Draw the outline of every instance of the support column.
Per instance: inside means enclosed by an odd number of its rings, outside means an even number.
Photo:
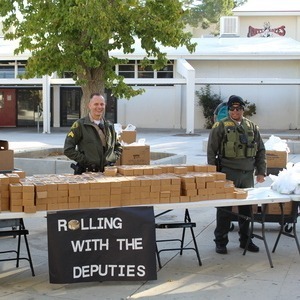
[[[185,94],[186,100],[186,134],[192,134],[194,133],[194,129],[195,101],[195,69],[184,59],[178,59],[177,64],[177,72],[183,76],[186,80],[186,96]]]
[[[52,86],[53,90],[53,128],[60,127],[60,85],[54,85]]]
[[[46,76],[43,76],[43,133],[50,133],[50,125],[51,117],[50,119],[51,114],[50,109],[50,78],[48,75],[44,75]]]

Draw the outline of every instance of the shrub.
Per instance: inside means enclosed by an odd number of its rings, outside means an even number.
[[[203,107],[203,113],[205,120],[205,128],[209,130],[212,126],[214,122],[213,115],[215,109],[222,101],[221,96],[216,94],[213,94],[211,90],[210,85],[206,85],[205,87],[200,89],[200,91],[196,91],[196,95],[198,98],[198,105]]]
[[[205,120],[205,127],[206,129],[210,129],[214,123],[214,111],[219,104],[223,102],[221,96],[216,94],[212,93],[210,86],[211,85],[206,85],[205,87],[200,89],[200,91],[196,91],[196,95],[198,98],[198,105],[203,107],[203,113]],[[251,117],[252,115],[256,114],[256,106],[253,102],[252,105],[249,101],[245,100],[244,99],[245,105],[246,103],[245,107],[244,116],[247,118]]]

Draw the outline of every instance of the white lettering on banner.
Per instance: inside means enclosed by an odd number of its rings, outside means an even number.
[[[79,241],[80,240],[72,241],[71,241],[73,252],[81,252],[98,251],[109,250],[109,239],[87,239],[89,240],[85,240]]]
[[[101,265],[96,265],[74,266],[73,269],[73,277],[74,279],[81,278],[92,277],[96,275],[103,276],[122,277],[126,276],[129,277],[133,277],[137,276],[140,277],[144,277],[146,273],[145,271],[146,267],[143,265],[137,265],[139,266],[131,265],[103,265],[99,264]]]
[[[61,219],[59,220],[58,221],[58,230],[59,232],[63,230],[63,231],[67,231],[67,221],[62,219]]]
[[[77,229],[85,230],[89,230],[110,229],[122,229],[122,219],[118,217],[115,218],[111,217],[109,218],[103,217],[99,218],[95,218],[97,219],[90,218],[84,219],[86,218],[81,218],[80,221],[76,220],[72,220],[68,221],[64,219],[60,219],[56,222],[58,222],[58,231],[79,230]]]
[[[130,250],[128,249],[137,250],[141,250],[143,249],[142,242],[142,238],[133,238],[130,243],[129,239],[121,238],[120,239],[116,239],[117,242],[119,242],[119,250]]]
[[[81,219],[81,229],[84,230],[106,229],[122,229],[122,220],[119,218],[114,218],[110,217],[112,218],[97,218],[97,220],[93,220],[92,218],[86,219]]]

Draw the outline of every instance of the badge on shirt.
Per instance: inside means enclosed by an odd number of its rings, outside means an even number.
[[[74,135],[74,134],[71,130],[68,134],[68,137],[72,137],[73,139]]]

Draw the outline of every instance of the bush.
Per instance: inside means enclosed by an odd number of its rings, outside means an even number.
[[[198,98],[198,105],[203,107],[203,113],[205,120],[205,128],[209,130],[212,126],[214,122],[214,113],[213,115],[215,108],[222,102],[221,96],[216,94],[212,94],[211,90],[210,85],[206,85],[205,87],[200,89],[200,91],[196,91],[196,95]]]
[[[200,91],[196,91],[196,95],[198,98],[198,105],[203,107],[203,113],[205,120],[205,127],[206,129],[210,129],[214,123],[214,111],[219,104],[223,102],[223,101],[220,95],[214,94],[213,94],[211,90],[210,85],[206,85],[205,87],[200,89]],[[249,101],[245,100],[244,101],[246,105],[245,106],[244,117],[248,118],[255,114],[256,114],[256,105],[253,103],[252,105]]]
[[[254,103],[252,104],[246,100],[244,100],[245,104],[246,104],[245,106],[244,117],[248,118],[255,114],[256,114],[256,105]]]

